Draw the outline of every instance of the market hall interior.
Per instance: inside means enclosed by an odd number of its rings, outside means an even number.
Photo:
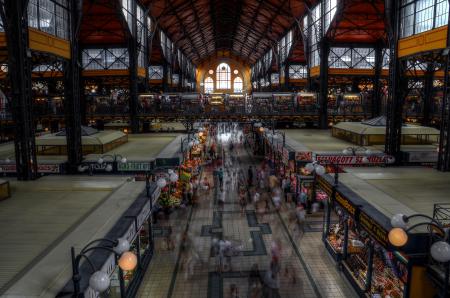
[[[450,298],[450,182],[450,66],[449,1],[445,0],[226,0],[0,0],[0,258],[0,297],[329,297]]]

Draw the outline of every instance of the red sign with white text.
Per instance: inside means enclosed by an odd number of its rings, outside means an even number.
[[[333,163],[339,165],[358,165],[381,164],[385,164],[386,160],[386,155],[377,155],[365,156],[357,155],[359,156],[339,155],[317,155],[315,159],[319,162],[328,162]],[[367,158],[368,162],[364,162],[364,158]]]
[[[58,164],[38,164],[38,172],[43,173],[52,173],[57,174],[55,173],[60,173],[60,165]],[[16,173],[16,165],[14,164],[4,164],[0,165],[0,173]]]

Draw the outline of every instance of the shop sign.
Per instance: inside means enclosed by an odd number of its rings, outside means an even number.
[[[118,171],[124,171],[137,172],[141,171],[142,172],[146,172],[151,170],[151,163],[149,162],[128,162],[126,163],[118,163]]]
[[[377,155],[365,156],[359,155],[355,156],[343,155],[317,155],[316,158],[319,163],[322,162],[326,163],[327,162],[336,164],[341,165],[356,165],[377,164],[385,164],[386,159],[385,155]],[[364,163],[364,157],[368,159],[369,163]]]
[[[362,227],[378,242],[382,245],[386,247],[388,243],[388,232],[378,223],[371,217],[365,213],[361,211],[359,215],[359,222]]]
[[[348,213],[354,217],[356,213],[356,207],[346,198],[341,195],[341,194],[337,192],[335,197],[336,201],[337,202],[345,209]]]
[[[311,161],[312,159],[312,152],[295,152],[295,160],[298,161]]]
[[[408,162],[413,163],[436,163],[438,158],[438,152],[434,151],[431,151],[427,152],[408,152]]]
[[[155,166],[158,168],[159,167],[176,167],[180,165],[180,159],[177,157],[173,158],[157,158],[155,162]]]
[[[60,173],[60,165],[58,164],[38,164],[37,169],[39,173],[49,173],[56,174]],[[0,166],[0,172],[3,173],[16,173],[16,165],[14,164],[3,164],[1,165]]]
[[[332,188],[330,184],[322,177],[320,176],[317,177],[317,181],[319,188],[320,188],[329,196],[333,195],[332,194]]]

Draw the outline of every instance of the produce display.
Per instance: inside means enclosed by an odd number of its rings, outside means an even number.
[[[381,247],[377,247],[375,251],[373,269],[373,273],[371,291],[370,290],[371,295],[378,294],[384,297],[399,298],[403,297],[404,288],[408,277],[408,271],[406,265],[397,260],[392,253],[385,250]]]
[[[292,95],[290,94],[274,94],[274,101],[279,112],[286,111],[291,111],[293,107],[294,104]]]

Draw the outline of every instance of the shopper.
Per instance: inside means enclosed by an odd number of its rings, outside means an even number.
[[[296,210],[296,214],[297,222],[299,229],[300,232],[304,233],[304,228],[306,217],[306,212],[303,205],[301,203],[297,205]]]
[[[249,187],[253,185],[253,170],[252,166],[249,166],[248,171],[247,180],[248,178],[248,185]]]
[[[223,188],[223,183],[224,177],[224,173],[222,168],[220,168],[217,174],[219,180],[219,184],[221,191]]]
[[[285,176],[282,181],[282,188],[284,193],[285,203],[289,202],[288,201],[288,195],[290,192],[290,187],[291,189],[290,183],[290,179],[286,176]]]

